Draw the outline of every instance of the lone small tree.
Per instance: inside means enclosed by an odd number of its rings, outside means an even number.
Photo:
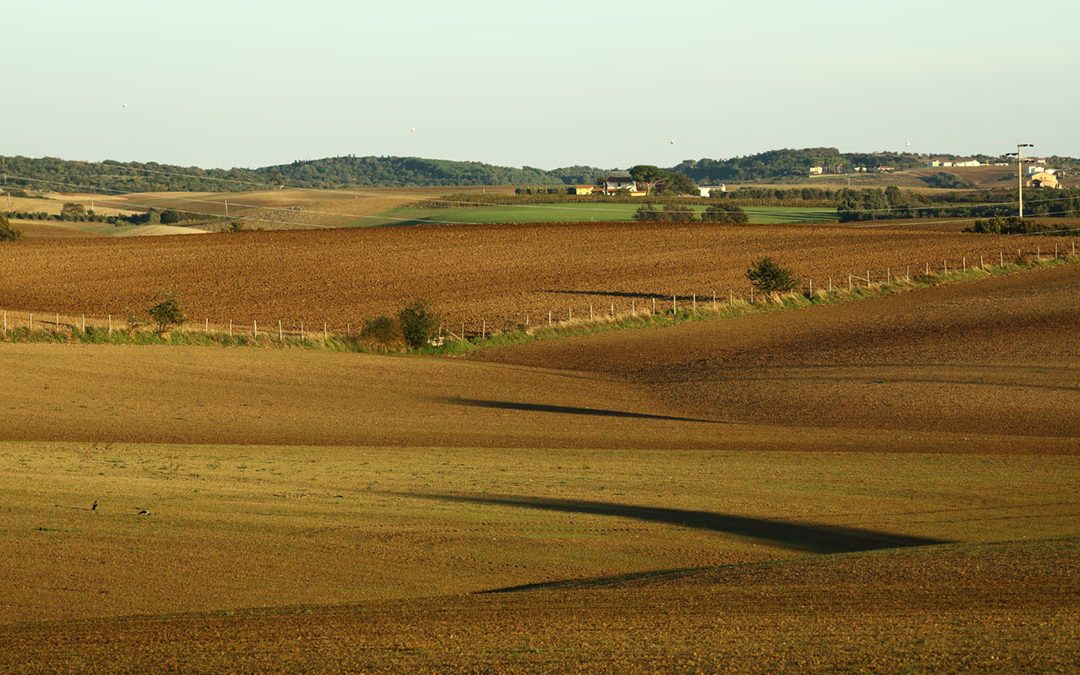
[[[148,309],[148,314],[157,323],[158,332],[165,332],[171,325],[181,325],[187,320],[178,302],[171,294],[166,292],[162,294],[160,301]]]
[[[11,227],[6,217],[2,214],[0,214],[0,241],[13,241],[17,240],[21,237],[21,233],[11,228]]]
[[[791,269],[783,267],[770,257],[766,256],[753,263],[745,274],[755,288],[763,292],[788,292],[794,290],[801,281]]]
[[[410,347],[419,348],[427,344],[437,333],[440,323],[440,317],[421,301],[416,301],[399,312],[398,317],[403,337]]]

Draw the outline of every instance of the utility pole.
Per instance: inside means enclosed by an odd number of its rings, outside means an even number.
[[[1033,144],[1027,143],[1017,144],[1017,152],[1015,153],[1018,163],[1018,217],[1022,220],[1024,215],[1023,208],[1023,195],[1024,179],[1022,161],[1022,148],[1027,147],[1034,147]],[[1014,153],[1007,153],[1008,156]]]

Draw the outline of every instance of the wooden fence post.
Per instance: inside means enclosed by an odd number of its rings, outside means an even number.
[[[34,331],[33,330],[33,315],[31,311],[28,316],[28,327],[30,332]]]
[[[813,285],[812,278],[810,278],[809,280],[808,278],[809,292],[809,297],[812,301],[813,297]]]
[[[253,335],[256,340],[258,336],[257,327],[257,320],[253,318]]]
[[[280,320],[278,321],[279,335],[279,342],[283,342],[283,330],[282,321]]]
[[[304,324],[301,320],[300,325],[300,329],[301,341],[305,340],[305,335]]]
[[[636,299],[632,299],[632,313],[635,317],[636,315]]]
[[[108,335],[111,336],[113,331],[112,321],[111,317],[111,313],[108,316]]]
[[[327,322],[325,321],[324,320],[323,332],[323,337],[324,343],[328,338]]]
[[[208,318],[204,318],[204,333],[209,333],[208,320]]]
[[[589,308],[589,318],[590,322],[593,321],[594,317],[593,311],[593,307],[592,303],[590,303]]]
[[[718,309],[717,304],[717,296],[715,291],[713,291],[712,298],[712,308],[714,312]]]
[[[673,315],[677,310],[677,296],[673,294]]]
[[[849,291],[850,293],[853,289],[853,284],[852,275],[850,274],[848,276],[848,280]]]
[[[228,332],[229,336],[233,338],[233,323],[231,319],[229,321]]]
[[[999,265],[1004,267],[1003,251],[999,249]]]
[[[552,324],[553,319],[552,316],[552,310],[549,309],[548,318],[548,326],[550,327]]]
[[[692,312],[696,312],[696,294],[692,294]]]
[[[486,339],[486,319],[485,319],[483,320],[482,321],[482,340]]]
[[[656,314],[656,297],[652,298],[652,315]]]

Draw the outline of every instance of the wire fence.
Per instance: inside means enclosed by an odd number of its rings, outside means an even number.
[[[611,322],[634,317],[692,315],[775,303],[780,299],[777,294],[763,293],[752,286],[670,294],[594,291],[561,291],[565,293],[602,296],[605,301],[571,302],[542,309],[524,310],[508,317],[504,314],[492,319],[482,317],[443,323],[432,342],[439,346],[449,340],[466,341],[484,340],[497,334],[510,331],[531,332],[541,328],[561,328]],[[809,299],[826,297],[838,291],[854,292],[859,289],[875,289],[891,284],[972,271],[986,271],[1012,264],[1038,264],[1056,260],[1078,261],[1076,240],[1067,245],[1056,243],[1045,250],[1038,244],[1033,248],[1001,249],[966,256],[855,271],[841,275],[802,279],[795,292]],[[281,319],[215,320],[203,318],[168,327],[170,333],[213,336],[245,341],[288,343],[364,339],[364,323],[329,319],[317,322]],[[86,335],[112,336],[118,333],[158,332],[165,328],[131,315],[93,314],[0,309],[0,327],[5,335],[16,336],[20,333],[46,332],[60,338]]]

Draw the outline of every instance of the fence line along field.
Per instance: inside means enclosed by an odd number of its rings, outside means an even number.
[[[122,316],[144,311],[164,289],[176,294],[190,319],[218,324],[284,321],[318,326],[329,320],[338,330],[379,314],[391,314],[418,298],[429,302],[450,323],[486,321],[491,329],[520,324],[527,316],[586,314],[591,304],[600,312],[614,304],[625,312],[633,303],[696,294],[703,298],[733,289],[749,290],[743,273],[753,259],[769,254],[824,289],[830,276],[836,284],[851,274],[915,273],[928,264],[940,271],[944,262],[1014,259],[1020,249],[1027,255],[1071,247],[1075,240],[1049,237],[1004,237],[886,228],[862,229],[817,226],[711,226],[625,223],[566,224],[381,228],[296,232],[258,232],[175,238],[28,241],[0,247],[0,307],[71,315]]]

